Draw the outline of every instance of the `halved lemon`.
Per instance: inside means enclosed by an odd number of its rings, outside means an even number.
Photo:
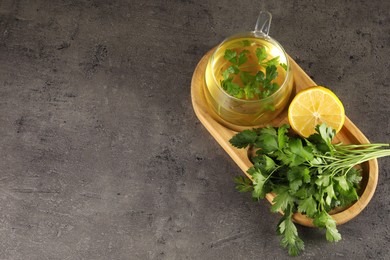
[[[288,120],[293,130],[303,137],[307,137],[314,133],[315,133],[315,127],[319,124],[326,123],[326,125],[331,127],[336,130],[336,132],[340,131],[345,121],[345,112],[343,104],[335,94],[327,88],[320,86],[316,86],[304,90],[298,93],[293,99],[289,106],[288,113]]]

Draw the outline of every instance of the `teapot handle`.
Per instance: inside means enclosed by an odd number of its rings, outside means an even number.
[[[268,36],[271,24],[272,16],[268,11],[260,11],[256,24],[255,30],[255,34],[259,33],[260,34],[266,35]]]

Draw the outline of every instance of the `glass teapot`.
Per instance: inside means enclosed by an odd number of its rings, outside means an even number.
[[[227,38],[215,48],[208,61],[205,72],[205,95],[208,102],[218,116],[218,120],[224,122],[240,126],[253,126],[266,124],[277,116],[288,104],[293,87],[293,79],[289,60],[287,55],[282,46],[275,40],[268,35],[271,23],[272,16],[269,12],[261,11],[258,17],[255,29],[254,31],[239,33]]]

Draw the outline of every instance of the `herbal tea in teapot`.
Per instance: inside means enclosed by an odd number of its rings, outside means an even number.
[[[270,18],[270,13],[268,19],[266,23],[264,20],[264,14],[259,16],[258,25],[260,21],[263,25],[262,30],[246,33],[236,35],[227,39],[218,46],[211,57],[208,63],[205,74],[205,79],[207,88],[205,92],[208,101],[218,115],[223,119],[233,124],[245,126],[252,126],[268,122],[277,116],[286,105],[289,99],[292,88],[292,77],[288,59],[286,54],[281,46],[274,40],[262,31],[267,24],[266,32],[268,33]]]

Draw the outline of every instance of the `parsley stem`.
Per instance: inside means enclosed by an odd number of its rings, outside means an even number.
[[[362,153],[358,155],[354,154],[345,154],[341,157],[345,157],[346,158],[342,159],[335,157],[332,159],[333,161],[326,165],[322,167],[321,168],[325,170],[328,169],[332,172],[331,176],[334,176],[339,173],[342,172],[345,174],[352,168],[356,165],[366,162],[370,160],[387,156],[390,156],[390,150],[380,150],[372,151],[368,153],[366,151],[364,154],[362,149]],[[328,159],[332,158],[328,156],[327,159]],[[345,172],[342,170],[346,170]]]
[[[272,174],[278,170],[278,169],[282,167],[279,165],[276,167],[275,168],[275,169],[271,171],[271,173],[266,177],[265,182],[270,178]]]
[[[390,144],[381,143],[377,143],[359,144],[347,144],[339,143],[337,144],[333,144],[333,146],[337,149],[344,148],[349,150],[350,149],[361,148],[366,147],[375,148],[384,147],[388,147],[389,145]]]

